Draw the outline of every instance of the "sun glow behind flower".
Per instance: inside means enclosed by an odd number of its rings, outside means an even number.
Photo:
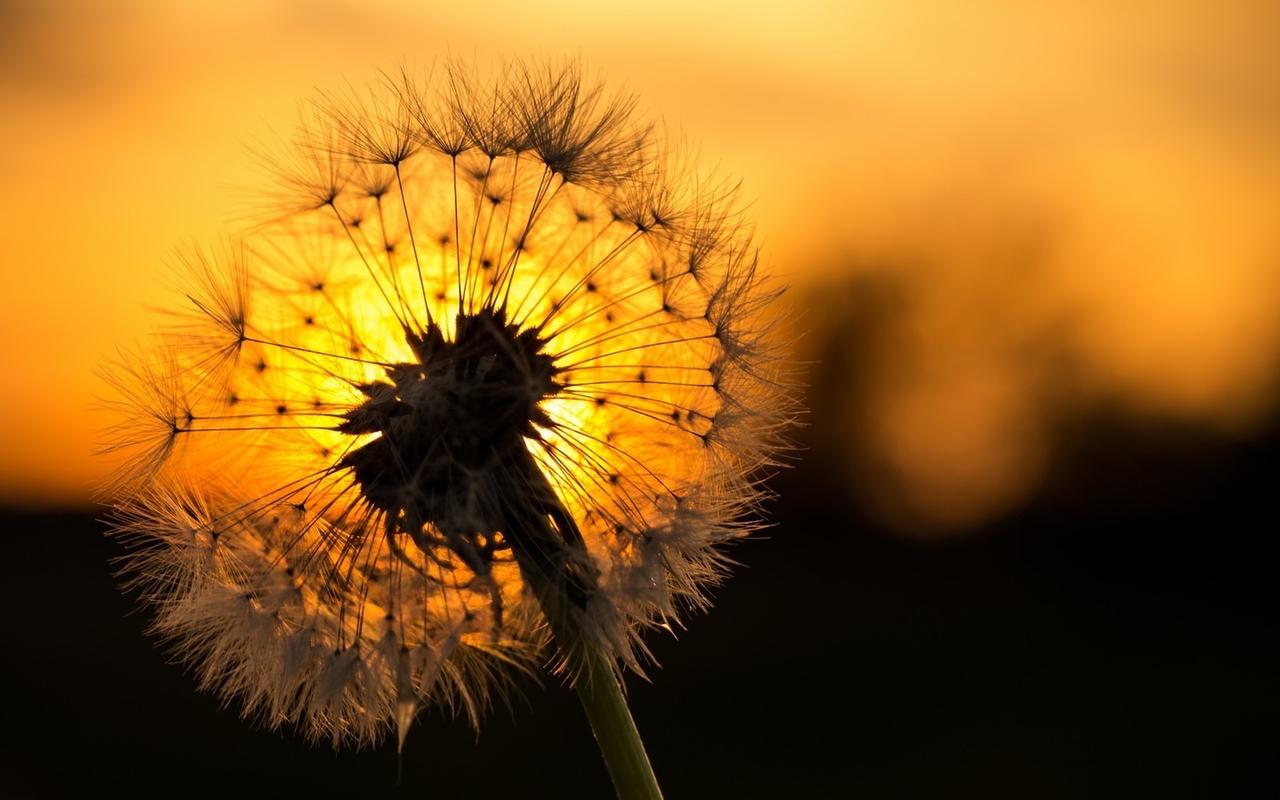
[[[808,429],[867,508],[911,506],[906,514],[886,510],[882,522],[962,534],[1023,503],[1059,452],[1059,432],[1098,404],[1249,437],[1270,412],[1280,350],[1274,209],[1279,206],[1276,3],[1091,5],[1058,1],[1014,8],[1002,3],[788,3],[774,7],[654,2],[643,16],[626,7],[497,3],[424,8],[395,0],[329,4],[302,20],[283,3],[160,4],[145,2],[15,3],[0,8],[0,106],[8,287],[0,302],[10,341],[0,419],[7,421],[0,488],[8,504],[84,504],[105,466],[91,455],[100,418],[83,412],[102,391],[92,372],[106,342],[132,342],[150,325],[142,307],[168,301],[152,276],[174,242],[215,237],[221,221],[242,211],[233,188],[252,180],[242,143],[256,130],[289,128],[296,100],[312,88],[363,80],[369,64],[448,53],[574,53],[629,84],[746,183],[744,195],[780,270],[799,288],[791,297],[820,317],[848,315],[833,299],[856,280],[897,281],[905,317],[869,335],[884,345],[835,375],[815,370],[812,381],[830,385],[835,410]],[[864,340],[833,327],[804,336],[807,343],[844,335],[833,346],[863,350]]]
[[[575,67],[507,66],[486,77],[452,64],[429,83],[399,72],[368,93],[321,99],[282,156],[263,153],[271,178],[262,224],[214,252],[196,250],[185,259],[185,300],[151,348],[125,358],[111,376],[125,417],[110,449],[126,457],[113,483],[120,533],[136,547],[127,564],[132,583],[158,611],[155,627],[200,668],[203,680],[272,725],[297,721],[312,735],[365,744],[394,724],[402,738],[423,701],[460,706],[475,720],[510,666],[529,668],[552,627],[562,665],[575,675],[585,648],[640,671],[645,653],[639,633],[706,604],[703,591],[724,573],[724,544],[753,530],[762,468],[774,465],[789,412],[785,361],[770,327],[776,291],[757,273],[754,247],[740,230],[731,190],[684,167],[650,128],[632,122],[631,101],[582,82]]]

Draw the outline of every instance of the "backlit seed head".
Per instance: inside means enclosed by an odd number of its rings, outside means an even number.
[[[366,91],[325,95],[307,113],[288,151],[267,156],[271,179],[263,223],[218,250],[187,255],[185,297],[158,341],[111,372],[121,416],[107,449],[125,454],[113,484],[114,533],[130,545],[124,574],[156,612],[155,625],[197,669],[203,683],[272,725],[297,723],[314,736],[366,744],[392,728],[402,737],[422,705],[437,701],[463,710],[474,720],[517,671],[534,668],[557,618],[556,662],[573,678],[573,648],[586,641],[633,670],[645,660],[641,632],[707,604],[705,589],[724,576],[724,544],[757,528],[763,470],[776,462],[791,409],[785,385],[788,367],[772,330],[775,290],[763,279],[726,187],[682,166],[634,116],[632,100],[583,81],[576,66],[510,66],[487,75],[455,64],[430,79],[398,72]]]

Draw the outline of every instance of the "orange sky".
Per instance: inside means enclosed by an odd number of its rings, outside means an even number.
[[[301,98],[405,60],[426,64],[444,55],[578,56],[698,145],[704,158],[741,177],[770,265],[799,284],[795,297],[831,314],[812,288],[841,285],[854,275],[890,274],[908,300],[871,355],[868,401],[836,426],[850,436],[850,460],[879,471],[884,513],[908,526],[960,527],[1013,504],[1033,482],[1050,446],[1048,413],[1068,362],[1071,393],[1115,399],[1140,413],[1173,414],[1246,433],[1272,399],[1280,334],[1280,147],[1280,13],[1274,3],[1133,3],[1091,12],[1076,4],[885,2],[755,4],[652,2],[639,6],[489,3],[478,6],[339,2],[229,3],[184,7],[166,3],[5,3],[0,13],[0,225],[5,245],[0,315],[4,327],[0,501],[83,502],[105,466],[90,456],[101,417],[88,410],[99,392],[94,366],[144,335],[152,320],[146,308],[171,302],[162,278],[174,246],[215,236],[241,211],[236,187],[255,180],[244,145],[289,127]]]

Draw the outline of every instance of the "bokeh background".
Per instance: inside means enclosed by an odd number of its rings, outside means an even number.
[[[426,65],[445,57],[575,56],[698,146],[702,158],[741,178],[768,265],[788,279],[807,399],[798,465],[775,479],[774,529],[739,549],[745,566],[678,641],[654,641],[664,668],[632,688],[637,715],[670,796],[1129,796],[1170,789],[1219,797],[1261,787],[1276,750],[1277,599],[1270,571],[1280,433],[1280,6],[1273,2],[790,2],[507,3],[261,2],[185,3],[0,0],[0,347],[0,501],[9,630],[0,793],[55,797],[113,785],[142,795],[191,785],[257,794],[347,788],[368,796],[397,792],[395,748],[343,757],[249,727],[205,697],[139,633],[144,622],[115,591],[91,492],[107,465],[92,455],[99,430],[97,365],[142,337],[172,297],[163,280],[175,245],[214,238],[244,212],[241,188],[258,180],[245,148],[291,126],[300,99],[401,63]],[[607,796],[607,781],[570,693],[552,683],[494,716],[477,738],[460,722],[430,718],[409,737],[400,791],[409,796]]]

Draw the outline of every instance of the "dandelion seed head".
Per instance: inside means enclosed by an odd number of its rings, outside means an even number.
[[[642,671],[647,657],[641,633],[708,605],[706,591],[726,573],[725,544],[758,528],[762,471],[777,463],[790,413],[786,361],[771,327],[776,290],[762,275],[727,186],[699,178],[635,119],[634,100],[584,82],[576,65],[513,65],[487,73],[453,64],[427,79],[402,70],[367,89],[325,95],[305,114],[288,152],[268,157],[270,180],[261,224],[224,247],[187,255],[185,298],[153,348],[123,359],[111,377],[123,418],[107,446],[126,455],[114,482],[115,532],[129,547],[123,574],[156,613],[154,627],[193,665],[203,684],[270,725],[297,725],[316,738],[364,745],[394,729],[402,741],[415,714],[428,703],[449,706],[476,721],[520,671],[534,671],[546,650],[556,617],[621,666]],[[573,680],[575,642],[557,634],[555,662]]]

